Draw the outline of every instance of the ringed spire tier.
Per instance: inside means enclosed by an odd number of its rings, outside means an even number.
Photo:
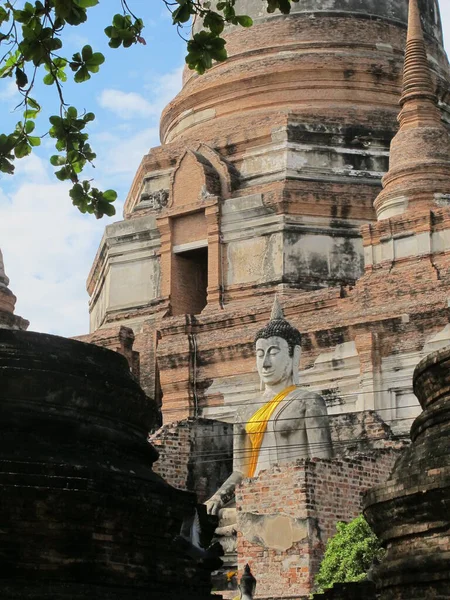
[[[164,143],[179,139],[210,137],[212,126],[218,132],[251,127],[263,128],[267,120],[283,111],[296,111],[308,122],[320,120],[327,121],[345,118],[351,113],[362,121],[381,122],[388,115],[392,116],[392,107],[397,104],[408,11],[408,0],[303,0],[292,4],[291,14],[287,16],[276,13],[268,14],[262,0],[236,0],[236,13],[249,15],[255,20],[251,31],[231,26],[225,30],[229,60],[215,66],[202,77],[186,69],[183,90],[166,108],[161,119],[161,138]],[[434,78],[442,80],[446,78],[439,9],[435,0],[420,0],[429,53],[435,69]],[[261,111],[265,119],[262,123],[257,117]]]

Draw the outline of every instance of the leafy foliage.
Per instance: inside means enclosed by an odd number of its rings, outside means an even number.
[[[384,552],[377,537],[373,533],[363,515],[361,515],[349,523],[337,522],[337,533],[328,541],[324,557],[321,564],[319,572],[315,580],[317,591],[322,592],[336,583],[355,582],[364,580],[373,561],[381,560]]]
[[[67,104],[63,94],[63,86],[70,73],[76,83],[83,83],[99,71],[105,59],[102,53],[94,51],[88,44],[70,58],[64,55],[64,36],[66,28],[78,26],[88,20],[88,10],[99,4],[99,0],[44,0],[26,1],[20,9],[15,6],[19,3],[12,0],[0,0],[0,45],[5,51],[0,60],[0,78],[13,78],[21,98],[18,108],[22,109],[22,117],[12,133],[0,134],[0,172],[14,174],[14,161],[29,155],[34,147],[39,146],[44,135],[50,135],[59,154],[52,156],[50,161],[57,169],[54,174],[60,181],[70,181],[73,185],[70,195],[74,204],[83,212],[94,213],[98,218],[106,214],[110,216],[116,213],[112,204],[117,194],[111,190],[104,192],[92,187],[89,181],[80,181],[79,177],[87,163],[92,164],[96,156],[88,143],[87,124],[96,118],[92,112],[79,114],[76,108]],[[249,16],[236,14],[235,0],[162,0],[172,15],[172,19],[180,34],[183,26],[192,20],[201,19],[203,28],[187,41],[186,64],[201,75],[215,63],[227,59],[226,41],[220,36],[227,24],[250,28],[252,20]],[[128,48],[135,44],[146,44],[142,35],[144,22],[132,13],[127,0],[113,0],[121,7],[121,12],[113,15],[111,24],[104,30],[111,48]],[[40,135],[35,134],[35,122],[41,111],[39,101],[32,97],[36,77],[41,74],[45,85],[54,86],[59,105],[59,114],[50,117],[50,127]],[[291,3],[300,0],[261,0],[266,3],[268,12],[279,10],[285,14],[290,13]]]

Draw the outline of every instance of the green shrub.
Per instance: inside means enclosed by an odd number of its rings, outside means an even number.
[[[361,515],[349,523],[338,522],[336,526],[338,532],[328,540],[323,560],[315,580],[317,591],[321,592],[337,583],[354,582],[364,580],[373,560],[381,560],[384,552],[377,537],[373,533],[363,515]]]

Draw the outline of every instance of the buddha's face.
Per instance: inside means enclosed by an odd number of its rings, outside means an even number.
[[[275,336],[265,339],[258,339],[256,343],[256,359],[258,372],[263,383],[271,387],[283,382],[287,381],[292,378],[293,368],[293,358],[289,354],[289,346],[286,340],[280,337]]]

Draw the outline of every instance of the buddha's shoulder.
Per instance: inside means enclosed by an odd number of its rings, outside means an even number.
[[[307,387],[302,386],[298,386],[289,393],[288,398],[297,399],[301,399],[305,398],[312,399],[323,399],[323,397],[318,393],[314,391]]]
[[[308,388],[299,386],[291,392],[290,392],[286,399],[289,403],[296,404],[306,404],[309,406],[314,405],[321,406],[325,406],[325,401],[323,397],[318,393],[313,391]]]

